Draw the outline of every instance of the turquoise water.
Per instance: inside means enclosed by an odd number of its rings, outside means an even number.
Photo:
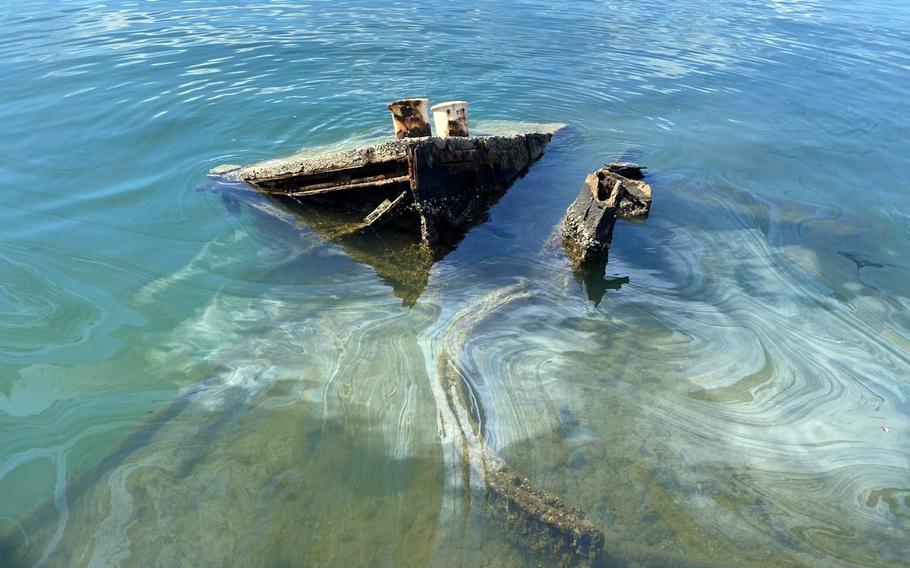
[[[4,25],[0,31],[0,275],[0,566],[515,566],[549,564],[503,520],[486,513],[440,400],[439,361],[449,357],[471,386],[488,446],[535,484],[579,508],[605,533],[605,566],[906,566],[910,517],[910,237],[910,8],[904,2],[472,2],[465,6],[370,2],[225,4],[205,1],[63,2],[3,3]],[[222,163],[247,163],[319,145],[342,145],[392,132],[385,102],[404,96],[470,100],[472,121],[566,122],[544,156],[455,250],[434,266],[413,307],[371,267],[311,231],[205,191],[207,170]],[[602,299],[594,303],[551,236],[587,172],[626,152],[650,166],[655,207],[646,222],[617,225]]]

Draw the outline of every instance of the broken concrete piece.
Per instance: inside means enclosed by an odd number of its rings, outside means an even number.
[[[613,229],[617,217],[632,217],[645,215],[649,212],[651,203],[651,187],[642,181],[625,176],[618,172],[640,177],[643,167],[627,163],[612,163],[587,176],[579,195],[567,211],[563,232],[565,244],[573,260],[579,265],[589,265],[605,258],[612,240]]]

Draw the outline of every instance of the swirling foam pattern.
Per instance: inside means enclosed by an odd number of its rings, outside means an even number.
[[[454,4],[377,2],[222,2],[173,0],[95,4],[67,0],[10,5],[0,36],[0,172],[0,477],[0,566],[545,566],[554,559],[534,556],[506,520],[486,514],[475,457],[488,448],[528,479],[584,512],[605,533],[605,564],[623,566],[905,566],[910,514],[910,199],[902,179],[909,166],[910,35],[907,3],[877,0],[851,5],[810,1],[474,2]],[[374,270],[262,202],[257,209],[203,190],[208,169],[223,163],[246,163],[306,148],[346,146],[391,133],[384,102],[404,96],[470,100],[472,124],[568,123],[542,159],[431,273],[424,294],[408,309]],[[587,172],[620,155],[648,164],[656,200],[649,220],[618,224],[605,282],[596,292],[575,277],[553,233]],[[447,395],[438,361],[447,357],[471,396],[457,404]],[[463,416],[475,418],[479,432],[465,434]]]
[[[5,358],[24,357],[39,352],[82,343],[90,336],[92,329],[100,323],[104,315],[101,309],[89,300],[56,284],[36,267],[4,256],[0,258],[5,281],[0,286],[0,297],[3,303],[0,311],[3,330],[0,334],[4,341],[0,346],[0,350]]]

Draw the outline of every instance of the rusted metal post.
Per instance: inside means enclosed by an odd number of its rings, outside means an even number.
[[[450,101],[442,103],[433,106],[432,109],[436,131],[436,135],[440,137],[468,137],[469,133],[467,113],[468,103],[465,101]]]
[[[423,137],[431,136],[431,130],[429,122],[429,100],[424,98],[412,98],[393,101],[386,106],[391,111],[396,139]]]

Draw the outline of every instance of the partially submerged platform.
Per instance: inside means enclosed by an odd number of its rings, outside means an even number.
[[[362,147],[314,155],[296,155],[246,166],[222,166],[211,171],[212,175],[243,182],[263,194],[292,203],[329,206],[356,214],[360,220],[345,227],[348,233],[393,226],[418,235],[423,244],[432,250],[457,242],[464,234],[529,166],[543,155],[544,149],[561,125],[547,125],[535,130],[484,136],[439,138],[435,137],[408,138],[371,144]]]

